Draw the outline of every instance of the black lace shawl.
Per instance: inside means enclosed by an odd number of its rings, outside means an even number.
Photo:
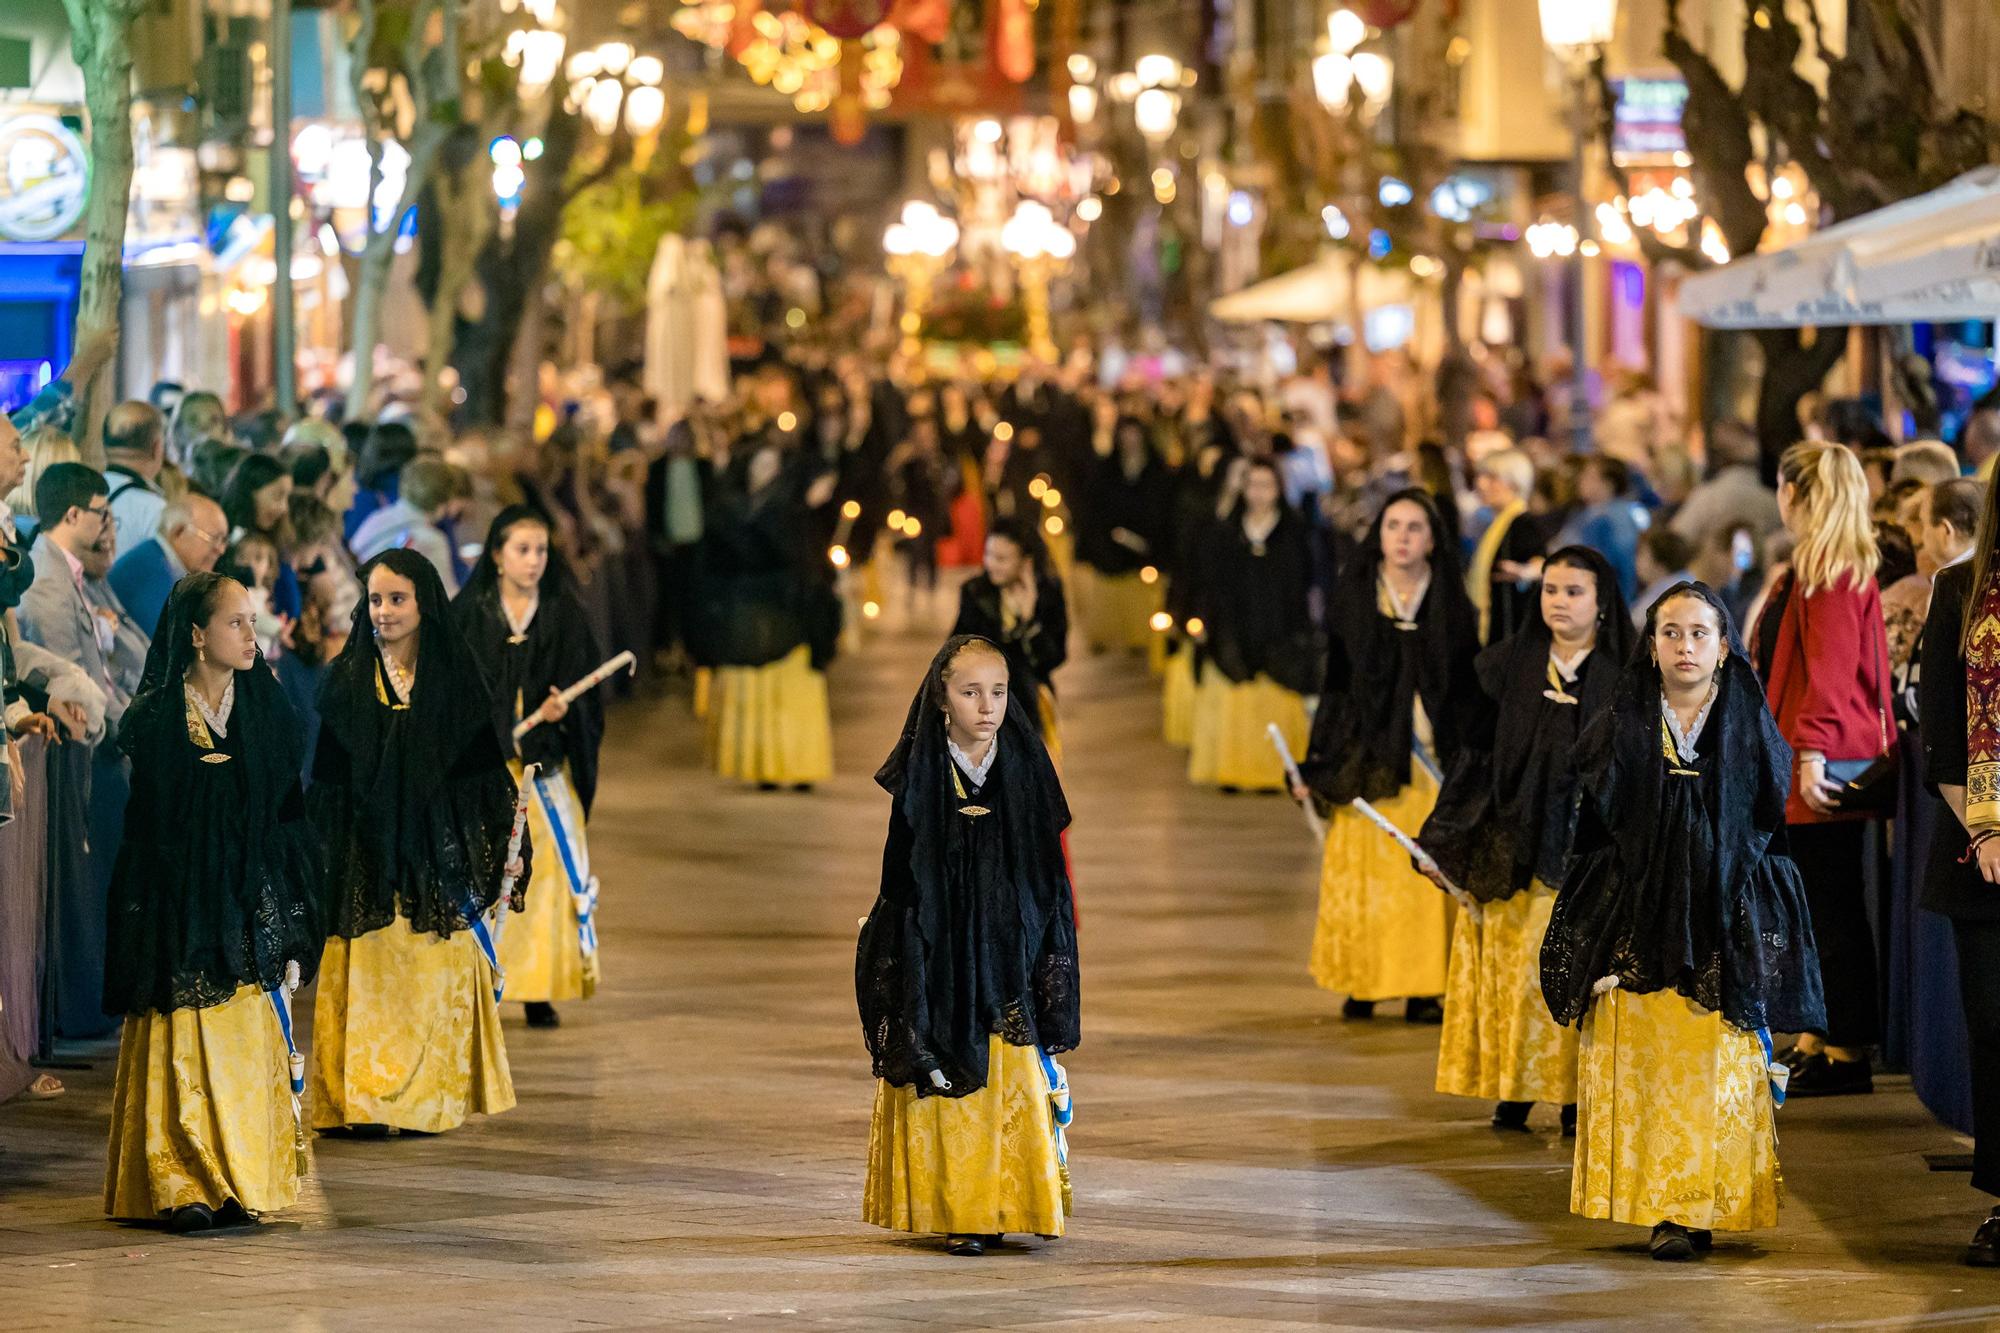
[[[925,1095],[964,1096],[986,1085],[990,1035],[1053,1053],[1073,1049],[1080,1039],[1077,947],[1071,890],[1060,837],[1070,818],[1058,778],[1039,734],[1031,691],[1013,687],[993,766],[983,787],[975,788],[947,752],[942,683],[944,667],[973,636],[954,636],[935,658],[910,709],[902,737],[876,779],[894,797],[878,898],[862,928],[857,949],[856,990],[864,1036],[876,1077]],[[949,1090],[935,1090],[928,1075],[936,1069],[950,1082]]]
[[[1469,733],[1479,697],[1471,663],[1478,646],[1476,613],[1465,591],[1461,568],[1433,499],[1422,489],[1407,488],[1385,499],[1357,556],[1337,580],[1327,617],[1327,657],[1324,682],[1302,775],[1321,801],[1338,806],[1360,797],[1374,802],[1398,794],[1409,782],[1413,735],[1413,703],[1421,696],[1434,731],[1438,764],[1449,766]],[[1431,557],[1431,579],[1411,631],[1402,630],[1377,607],[1383,513],[1402,500],[1421,506],[1429,517],[1436,542]]]
[[[123,837],[108,891],[104,1008],[108,1013],[133,1015],[215,1006],[246,984],[269,990],[281,983],[287,961],[298,962],[303,982],[313,979],[324,944],[323,857],[305,812],[299,779],[303,740],[299,724],[269,666],[262,660],[235,674],[234,703],[223,735],[205,749],[191,737],[184,677],[193,659],[192,634],[202,602],[221,576],[199,572],[181,579],[171,594],[149,652],[139,691],[125,716],[117,743],[133,764]]]
[[[600,665],[604,657],[567,566],[552,548],[539,587],[539,605],[518,645],[501,603],[496,555],[513,525],[530,520],[546,525],[548,520],[532,507],[517,505],[503,510],[490,526],[484,550],[451,609],[461,636],[485,674],[493,696],[493,719],[502,754],[513,754],[550,772],[565,762],[587,817],[594,799],[604,721],[601,692],[593,689],[572,702],[562,722],[537,726],[517,744],[511,736],[516,721],[545,701],[551,688],[565,688]]]
[[[1211,661],[1228,680],[1243,685],[1262,673],[1283,688],[1309,695],[1320,679],[1320,647],[1311,620],[1311,560],[1303,521],[1289,507],[1281,505],[1279,522],[1260,547],[1255,548],[1243,530],[1244,506],[1239,502],[1229,517],[1212,523],[1206,531],[1194,569],[1191,613],[1203,620],[1205,631],[1196,665]]]
[[[1067,659],[1068,617],[1064,585],[1055,575],[1038,571],[1035,618],[1010,630],[1006,629],[1001,591],[983,571],[968,579],[960,591],[960,609],[953,633],[987,638],[999,644],[1007,656],[1013,681],[1025,680],[1054,689],[1053,674]]]
[[[703,549],[704,569],[690,630],[706,659],[722,666],[762,667],[783,659],[803,644],[809,647],[813,668],[823,670],[835,656],[841,620],[840,603],[827,577],[826,544],[814,538],[817,521],[802,499],[812,479],[802,467],[790,465],[754,496],[741,491],[733,477],[708,513]]]
[[[1169,556],[1168,543],[1172,526],[1173,477],[1148,444],[1144,463],[1136,478],[1128,477],[1118,450],[1103,459],[1092,459],[1078,503],[1077,560],[1106,575],[1133,574],[1145,566],[1161,567]],[[1112,533],[1120,527],[1147,542],[1147,550],[1137,551],[1113,538]],[[1142,424],[1128,417],[1119,419],[1115,434],[1130,429],[1145,430]]]
[[[1824,1033],[1825,1011],[1819,966],[1800,874],[1784,848],[1784,816],[1793,756],[1771,717],[1748,658],[1734,645],[1721,673],[1716,702],[1697,742],[1696,778],[1672,774],[1661,750],[1660,673],[1642,641],[1609,709],[1587,726],[1579,747],[1580,807],[1571,867],[1556,902],[1540,960],[1545,999],[1557,1022],[1574,1023],[1585,1013],[1601,980],[1615,975],[1621,988],[1639,993],[1672,989],[1742,1029]]]
[[[331,665],[319,701],[322,723],[307,806],[328,850],[331,933],[351,939],[388,925],[400,914],[415,931],[449,936],[489,909],[500,892],[517,793],[495,734],[492,697],[456,628],[436,569],[416,552],[396,548],[371,559],[358,573],[364,588],[376,567],[386,567],[415,584],[420,618],[416,685],[408,707],[393,707],[377,692],[386,678],[364,594],[345,648]],[[531,854],[524,836],[523,859]]]
[[[1553,636],[1537,609],[1532,621],[1475,657],[1474,668],[1484,700],[1473,729],[1477,737],[1453,760],[1438,801],[1417,839],[1452,880],[1481,902],[1509,898],[1537,879],[1554,888],[1562,884],[1575,825],[1577,739],[1588,722],[1608,707],[1636,636],[1615,572],[1603,555],[1584,547],[1567,547],[1549,557],[1549,563],[1586,567],[1595,579],[1599,609],[1595,643],[1568,692],[1578,703],[1549,700],[1548,662]]]

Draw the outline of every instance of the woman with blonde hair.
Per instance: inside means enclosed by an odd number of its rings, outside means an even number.
[[[1802,873],[1821,965],[1827,1012],[1825,1040],[1806,1034],[1786,1060],[1793,1066],[1792,1096],[1838,1095],[1873,1091],[1869,1049],[1880,1039],[1876,955],[1864,899],[1868,817],[1845,785],[1888,751],[1892,733],[1889,659],[1881,600],[1873,578],[1881,560],[1872,525],[1867,481],[1857,455],[1843,446],[1804,442],[1789,449],[1780,461],[1778,498],[1782,520],[1795,542],[1789,569],[1775,581],[1755,628],[1753,655],[1781,732],[1795,754],[1794,777],[1785,815],[1790,850]]]
[[[39,479],[48,468],[59,463],[83,463],[80,448],[71,437],[53,425],[43,423],[31,427],[21,436],[20,445],[26,456],[26,466],[19,484],[5,496],[5,502],[17,519],[37,519],[34,503],[35,488]],[[24,542],[32,539],[23,531]]]

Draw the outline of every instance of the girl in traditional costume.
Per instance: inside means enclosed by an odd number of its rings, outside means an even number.
[[[1053,1058],[1079,1041],[1078,966],[1072,895],[1060,839],[1070,818],[1057,773],[1040,739],[1029,692],[1011,687],[1006,658],[993,642],[963,634],[948,640],[925,675],[897,746],[876,779],[894,797],[879,897],[861,929],[855,979],[864,1035],[877,1079],[863,1220],[893,1230],[944,1234],[952,1253],[978,1256],[1009,1232],[1059,1237],[1069,1208],[1063,1127],[1069,1119],[1067,1080]]]
[[[1172,519],[1173,476],[1153,448],[1145,423],[1134,416],[1119,416],[1112,428],[1109,456],[1092,459],[1077,506],[1077,561],[1084,567],[1085,637],[1092,651],[1146,649],[1152,639],[1151,618],[1164,604],[1161,568],[1167,556]]]
[[[377,1138],[389,1129],[434,1134],[457,1127],[472,1113],[497,1113],[513,1107],[515,1098],[496,1002],[499,974],[485,917],[513,872],[515,912],[523,908],[518,866],[507,863],[516,792],[495,734],[493,699],[454,624],[437,569],[415,551],[392,549],[370,560],[359,572],[365,591],[348,643],[330,669],[320,703],[322,724],[308,806],[328,850],[331,917],[315,1007],[312,1111],[315,1128]]]
[[[1416,834],[1436,802],[1442,774],[1464,745],[1479,695],[1471,664],[1477,648],[1477,624],[1446,528],[1429,493],[1413,487],[1390,496],[1336,586],[1328,616],[1328,660],[1308,758],[1302,769],[1310,792],[1331,807],[1310,971],[1320,986],[1347,995],[1343,1013],[1350,1018],[1369,1018],[1377,1001],[1402,997],[1411,1022],[1440,1022],[1450,935],[1449,905],[1397,844],[1349,803],[1359,796],[1405,834]]]
[[[1031,689],[1044,742],[1058,765],[1062,759],[1053,674],[1066,661],[1069,624],[1064,584],[1051,567],[1035,526],[999,519],[985,538],[982,571],[960,586],[960,609],[953,633],[983,637],[1000,645],[1008,660],[1012,681],[1023,690]]]
[[[1491,1121],[1496,1129],[1523,1130],[1533,1102],[1558,1105],[1566,1133],[1575,1127],[1576,1033],[1551,1021],[1540,987],[1541,947],[1557,891],[1563,881],[1575,825],[1577,740],[1585,725],[1606,708],[1629,655],[1635,633],[1614,571],[1602,555],[1588,548],[1568,546],[1544,562],[1536,619],[1480,653],[1474,664],[1490,724],[1479,744],[1465,747],[1418,839],[1445,877],[1481,906],[1458,914],[1454,927],[1436,1086],[1439,1092],[1498,1101]]]
[[[564,705],[559,691],[594,670],[602,656],[569,570],[551,546],[548,520],[528,506],[509,506],[492,521],[482,553],[452,610],[459,629],[493,689],[495,733],[517,786],[528,763],[538,768],[527,801],[532,844],[544,852],[536,860],[525,913],[504,922],[497,945],[508,1002],[523,1001],[529,1027],[559,1026],[555,1002],[589,998],[600,981],[595,918],[597,883],[591,872],[585,827],[595,792],[604,713],[594,691]],[[516,741],[515,726],[531,716],[540,721]]]
[[[109,889],[105,1009],[125,1016],[113,1095],[104,1211],[114,1218],[165,1221],[180,1234],[243,1223],[294,1203],[308,1163],[298,1097],[304,1069],[294,1063],[289,991],[316,971],[324,936],[322,859],[304,808],[299,775],[303,736],[281,688],[257,650],[251,601],[242,584],[210,572],[181,578],[171,594],[118,740],[133,766],[124,837]]]
[[[1189,764],[1190,781],[1229,790],[1283,791],[1286,773],[1267,731],[1276,722],[1294,754],[1305,744],[1308,728],[1304,697],[1318,677],[1319,652],[1310,617],[1310,559],[1303,521],[1284,503],[1282,474],[1271,459],[1253,459],[1246,465],[1241,496],[1228,517],[1210,526],[1193,571],[1191,630],[1196,628],[1196,681]]]
[[[832,494],[832,478],[811,479],[808,466],[790,462],[780,449],[765,446],[749,456],[741,471],[742,485],[717,506],[708,532],[704,640],[716,666],[708,716],[708,751],[718,774],[772,789],[785,785],[805,788],[829,779],[833,772],[832,733],[825,669],[835,654],[841,615],[838,599],[814,562],[824,566],[825,543],[812,541],[814,502]]]
[[[1643,643],[1616,688],[1610,708],[1587,726],[1578,748],[1580,806],[1571,862],[1543,943],[1541,973],[1544,995],[1557,1022],[1579,1023],[1578,1114],[1570,1210],[1582,1216],[1653,1227],[1649,1251],[1658,1260],[1687,1260],[1708,1249],[1713,1230],[1739,1231],[1775,1225],[1780,1184],[1774,1117],[1784,1068],[1773,1060],[1771,1032],[1824,1032],[1826,1019],[1817,957],[1799,870],[1786,853],[1784,826],[1792,759],[1746,656],[1730,639],[1723,601],[1704,584],[1682,582],[1649,611]]]

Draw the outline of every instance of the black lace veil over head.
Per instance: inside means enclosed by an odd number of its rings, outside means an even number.
[[[125,833],[109,890],[105,1000],[106,1012],[135,1014],[214,1006],[245,984],[269,990],[281,982],[287,962],[297,962],[306,981],[315,973],[325,938],[322,857],[305,815],[299,781],[304,737],[281,687],[261,655],[249,669],[234,672],[232,706],[220,736],[197,718],[184,690],[187,671],[197,658],[192,631],[210,622],[221,595],[238,585],[217,573],[194,573],[175,584],[155,631],[136,696],[119,731],[119,747],[132,759],[132,791],[125,812]]]
[[[1455,761],[1419,840],[1452,880],[1481,902],[1508,898],[1538,878],[1553,888],[1561,885],[1575,823],[1576,744],[1580,730],[1608,707],[1637,636],[1614,569],[1601,553],[1586,547],[1569,545],[1547,556],[1544,572],[1567,567],[1588,572],[1594,581],[1598,608],[1594,647],[1564,692],[1574,703],[1548,700],[1553,634],[1539,610],[1513,634],[1481,651],[1473,663],[1480,689],[1489,704],[1472,740]]]
[[[347,644],[331,665],[319,699],[323,723],[310,799],[314,820],[328,846],[333,933],[351,938],[386,925],[400,913],[417,930],[446,936],[490,908],[499,891],[516,794],[495,734],[491,695],[450,614],[441,579],[428,560],[411,550],[391,549],[368,561],[358,573],[364,591]],[[414,584],[420,622],[414,686],[408,704],[396,705],[373,628],[366,589],[378,568],[395,573]]]
[[[1070,817],[1057,775],[1040,735],[1032,688],[1010,689],[1007,712],[996,738],[998,750],[983,787],[973,787],[946,750],[945,682],[954,659],[971,645],[983,645],[1005,660],[998,646],[976,635],[950,638],[934,659],[913,701],[900,739],[876,778],[894,799],[879,896],[860,934],[856,971],[857,999],[875,1075],[897,1085],[915,1085],[920,1095],[963,1096],[986,1085],[989,1036],[1058,1053],[1079,1042],[1078,968],[1072,897],[1061,837]],[[929,1076],[934,1069],[950,1082],[949,1090],[936,1090]]]
[[[1337,577],[1328,612],[1328,647],[1325,682],[1302,775],[1321,800],[1331,806],[1345,805],[1357,796],[1373,801],[1396,795],[1408,783],[1412,754],[1414,701],[1420,697],[1434,729],[1438,762],[1449,764],[1463,741],[1476,700],[1470,662],[1477,645],[1477,615],[1467,594],[1453,538],[1430,492],[1411,486],[1387,497],[1379,507],[1358,552]],[[1388,511],[1400,502],[1415,505],[1425,514],[1433,536],[1429,581],[1411,630],[1403,630],[1377,610],[1377,590],[1382,563],[1382,531]]]
[[[1800,871],[1787,853],[1783,826],[1793,760],[1720,597],[1704,583],[1682,581],[1656,600],[1607,711],[1589,724],[1579,745],[1579,810],[1572,866],[1557,901],[1542,952],[1541,975],[1546,1001],[1558,1022],[1575,1022],[1609,978],[1631,992],[1673,989],[1743,1029],[1823,1033],[1826,1021],[1820,973]],[[1661,608],[1690,595],[1711,606],[1728,641],[1712,706],[1696,742],[1698,777],[1670,773],[1662,742],[1662,677],[1652,646]]]
[[[490,526],[482,553],[452,607],[464,640],[486,672],[493,697],[496,738],[504,755],[517,751],[512,735],[517,700],[524,711],[531,711],[545,700],[550,687],[567,687],[601,664],[603,656],[569,566],[552,544],[538,590],[538,605],[521,643],[516,643],[501,600],[498,555],[513,528],[527,522],[554,531],[543,511],[524,504],[503,509]],[[587,816],[594,800],[604,716],[601,694],[593,689],[572,702],[561,723],[539,725],[518,743],[519,757],[548,771],[565,762]]]

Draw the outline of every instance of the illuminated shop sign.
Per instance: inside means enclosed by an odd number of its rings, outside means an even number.
[[[57,239],[69,232],[82,217],[88,193],[89,165],[85,147],[78,135],[53,116],[26,114],[0,120],[0,238],[21,242],[39,242]]]

